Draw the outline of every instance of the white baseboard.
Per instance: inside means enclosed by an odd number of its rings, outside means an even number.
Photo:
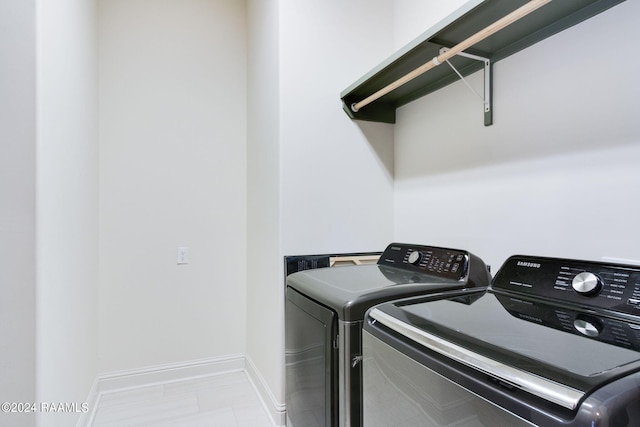
[[[277,426],[286,426],[286,407],[284,403],[279,403],[271,391],[263,377],[249,356],[246,356],[246,362],[245,369],[249,378],[257,392],[261,400],[266,411],[271,418],[273,423]]]
[[[88,427],[93,424],[93,420],[96,414],[97,409],[100,396],[99,388],[98,379],[96,378],[93,383],[88,396],[85,402],[88,404],[88,411],[85,413],[82,412],[76,425],[78,427]]]
[[[178,363],[154,366],[140,369],[121,371],[99,375],[91,388],[87,401],[89,405],[89,411],[81,415],[76,427],[91,427],[102,395],[150,386],[187,380],[230,372],[245,371],[249,379],[256,391],[266,411],[276,426],[286,426],[285,406],[276,400],[264,379],[250,359],[244,355],[230,355],[225,357],[197,360]]]
[[[98,379],[100,394],[108,393],[151,385],[168,383],[228,372],[243,371],[245,364],[245,355],[231,355],[225,357],[206,359],[154,366],[140,369],[122,371],[100,375]]]

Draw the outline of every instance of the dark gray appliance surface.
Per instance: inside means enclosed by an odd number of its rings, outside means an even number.
[[[362,426],[362,325],[366,310],[378,303],[420,295],[437,294],[468,289],[484,289],[491,283],[488,268],[481,259],[466,251],[461,250],[410,244],[392,243],[385,250],[375,265],[346,266],[314,269],[293,273],[287,277],[285,309],[285,344],[287,425],[291,427],[308,426]]]
[[[338,331],[337,315],[333,311],[311,301],[293,290],[288,289],[286,301],[286,313],[287,319],[285,331],[286,352],[285,350],[287,404],[288,420],[287,425],[291,427],[297,424],[324,426],[338,425],[338,394],[333,391],[337,387],[338,365],[338,351],[334,344]]]
[[[403,414],[428,425],[438,426],[458,422],[463,425],[620,426],[640,425],[640,267],[541,257],[515,256],[508,259],[497,273],[489,290],[444,298],[427,297],[383,304],[370,309],[364,325],[364,418],[367,425],[376,426],[389,410],[378,392],[381,384],[386,384],[387,399],[398,389],[397,397],[410,409]],[[430,396],[435,386],[457,397],[437,403],[438,398]]]
[[[367,309],[378,303],[395,299],[449,290],[466,288],[487,287],[491,279],[487,267],[480,258],[469,252],[455,249],[396,243],[392,243],[385,250],[376,265],[346,266],[330,268],[321,268],[293,273],[287,277],[287,286],[335,311],[342,321],[362,320]],[[409,258],[413,252],[420,253],[418,263],[409,263]]]

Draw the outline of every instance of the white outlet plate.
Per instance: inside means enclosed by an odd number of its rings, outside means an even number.
[[[189,264],[190,261],[189,256],[189,247],[183,247],[185,246],[181,247],[177,247],[177,264],[181,265],[184,264]]]

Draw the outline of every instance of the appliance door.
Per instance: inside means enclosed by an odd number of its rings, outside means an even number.
[[[338,323],[336,313],[308,298],[291,288],[286,289],[285,321],[286,406],[287,410],[287,425],[291,427],[302,426],[328,426],[337,425],[338,405],[337,333]]]
[[[435,427],[446,426],[492,427],[499,426],[517,427],[535,425],[478,396],[430,368],[428,358],[411,357],[395,348],[393,341],[375,336],[363,330],[363,388],[363,417],[364,425],[368,427],[385,427],[394,425]]]
[[[538,300],[526,300],[519,296],[500,295],[486,292],[433,300],[425,298],[387,303],[374,307],[368,312],[363,333],[365,426],[375,425],[392,408],[386,403],[396,401],[392,406],[407,406],[402,412],[427,426],[455,425],[470,426],[514,425],[567,426],[640,426],[640,407],[637,403],[640,390],[640,326],[636,323],[596,315]]]

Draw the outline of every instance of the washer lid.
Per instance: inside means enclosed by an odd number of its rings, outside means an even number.
[[[309,298],[335,311],[341,321],[363,321],[365,312],[373,305],[392,300],[465,288],[487,288],[491,279],[486,266],[480,258],[468,252],[455,249],[409,244],[392,243],[385,250],[376,265],[347,266],[315,269],[293,273],[287,277],[287,285]]]
[[[532,299],[498,294],[488,291],[477,298],[457,297],[433,301],[389,303],[373,308],[370,317],[418,347],[431,351],[489,375],[500,381],[538,396],[569,409],[574,409],[585,394],[603,384],[632,371],[640,370],[640,324],[610,317],[599,316],[593,313]]]
[[[434,276],[429,276],[415,273],[407,274],[398,269],[377,265],[363,265],[316,269],[295,273],[287,277],[287,285],[302,294],[337,312],[340,319],[344,321],[362,321],[367,309],[374,305],[382,302],[425,294],[463,288],[466,282]]]

